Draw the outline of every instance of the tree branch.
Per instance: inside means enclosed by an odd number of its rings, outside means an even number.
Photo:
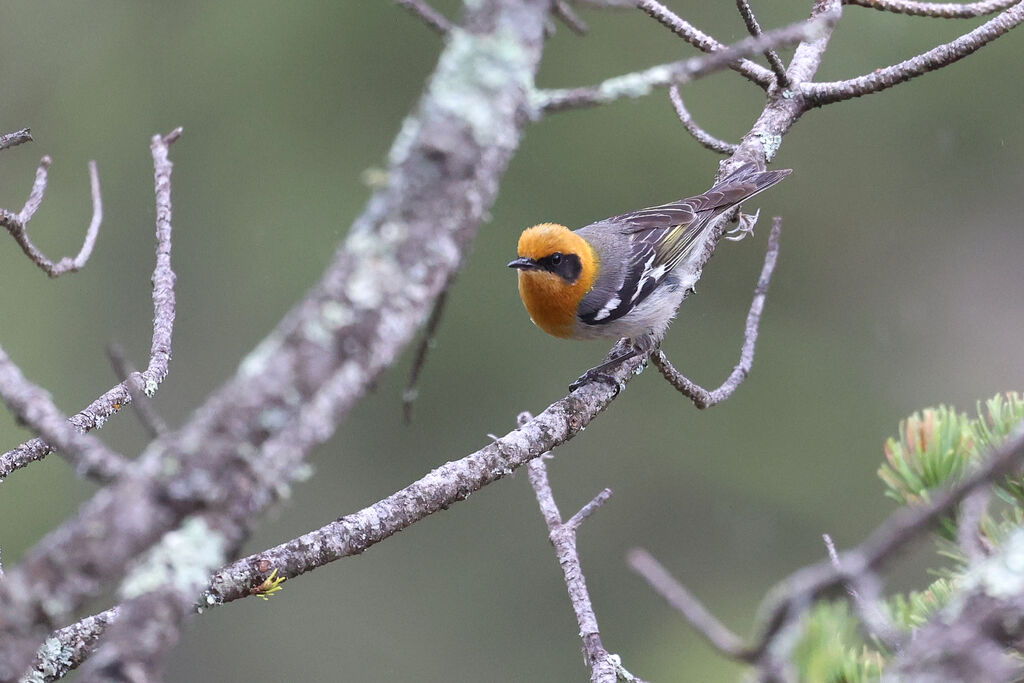
[[[775,82],[782,88],[788,87],[788,80],[786,74],[785,67],[777,52],[771,48],[767,48],[763,53],[769,63],[771,69],[775,76]],[[758,21],[748,0],[736,0],[737,7],[744,21],[750,35],[755,37],[761,35],[762,31]]]
[[[682,375],[672,364],[662,350],[658,349],[651,356],[651,360],[665,378],[681,393],[692,400],[697,408],[704,409],[728,399],[748,376],[752,366],[760,321],[767,292],[777,260],[781,227],[781,218],[775,217],[773,222],[763,266],[746,320],[743,343],[739,362],[722,385],[713,391],[706,390]]]
[[[914,0],[843,0],[844,4],[853,5],[901,14],[938,18],[972,18],[1001,11],[1016,4],[1021,0],[983,0],[978,2],[962,3],[946,3],[918,2]]]
[[[93,214],[79,253],[74,258],[65,257],[56,263],[47,258],[33,243],[27,233],[27,225],[38,209],[44,197],[48,178],[48,171],[51,161],[50,157],[44,155],[37,170],[32,189],[22,210],[17,214],[5,209],[0,209],[0,225],[6,228],[32,262],[51,277],[57,277],[66,273],[79,271],[87,263],[95,244],[103,214],[99,180],[94,160],[89,162]]]
[[[721,140],[708,133],[697,124],[686,108],[681,96],[678,85],[672,85],[669,89],[670,100],[677,115],[685,130],[700,144],[711,151],[725,155],[730,155],[736,151],[738,145]]]
[[[380,372],[390,365],[424,320],[434,299],[455,268],[496,194],[497,185],[527,120],[527,92],[541,53],[549,0],[482,0],[469,6],[463,18],[464,31],[452,32],[417,111],[406,122],[391,151],[387,186],[375,193],[319,283],[242,364],[235,376],[208,399],[182,428],[151,445],[117,482],[85,504],[77,516],[49,534],[12,569],[0,588],[0,681],[20,675],[45,632],[45,605],[60,604],[72,610],[123,572],[128,562],[191,514],[211,508],[230,525],[215,529],[230,546],[233,528],[248,528],[257,513],[274,500],[282,479],[270,480],[263,471],[276,466],[271,456],[287,451],[293,465],[306,454],[275,439],[294,425],[313,443],[322,443]]]
[[[165,137],[155,136],[151,145],[154,167],[156,218],[156,254],[152,282],[152,296],[154,313],[150,355],[147,369],[133,378],[147,396],[152,397],[167,375],[175,313],[175,276],[170,264],[172,227],[171,222],[172,215],[170,178],[173,165],[168,158],[168,148],[180,135],[183,129],[177,128]],[[109,417],[131,402],[131,393],[126,382],[121,382],[99,397],[83,410],[70,418],[67,422],[76,430],[83,433],[102,426]],[[0,481],[14,471],[44,457],[54,449],[43,439],[37,438],[26,442],[0,456]]]
[[[724,45],[709,35],[704,33],[680,17],[656,0],[639,0],[635,3],[637,7],[691,45],[706,53],[713,53],[725,49]],[[760,65],[743,58],[749,55],[737,55],[727,66],[764,89],[769,88],[775,80],[772,73]],[[762,50],[755,50],[748,54],[754,54]]]
[[[28,381],[0,347],[0,398],[15,417],[25,423],[49,442],[55,444],[79,474],[104,482],[112,481],[120,475],[126,465],[124,457],[110,450],[93,436],[75,431],[67,422],[66,418],[54,404],[48,393],[38,386]]]
[[[529,481],[534,490],[540,510],[547,526],[550,540],[555,550],[556,559],[562,569],[571,604],[578,624],[586,664],[591,671],[591,682],[596,683],[615,683],[619,677],[617,671],[622,665],[603,647],[596,617],[592,605],[576,547],[576,530],[583,519],[597,509],[612,493],[607,488],[588,504],[568,523],[563,522],[551,489],[542,455],[529,463],[528,468]]]
[[[28,142],[33,141],[29,127],[20,130],[0,135],[0,151]]]
[[[1024,4],[1020,2],[975,29],[951,42],[944,44],[897,64],[875,70],[869,74],[837,82],[804,83],[799,89],[810,106],[815,107],[875,93],[949,65],[969,55],[1008,32],[1024,20]]]
[[[535,97],[535,107],[541,114],[604,104],[626,97],[636,98],[648,95],[656,88],[684,84],[731,66],[738,58],[762,52],[769,47],[794,44],[820,35],[823,30],[830,29],[838,18],[838,14],[827,14],[739,41],[728,48],[717,49],[708,55],[656,66],[645,70],[607,79],[597,86],[539,91]]]

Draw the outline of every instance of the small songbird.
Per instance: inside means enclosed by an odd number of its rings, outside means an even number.
[[[572,388],[596,379],[609,379],[605,372],[619,363],[638,354],[647,355],[659,345],[686,292],[680,281],[680,271],[691,262],[695,246],[717,217],[784,179],[792,170],[758,171],[754,164],[746,164],[701,195],[604,219],[573,231],[559,224],[541,223],[525,230],[518,241],[518,257],[507,265],[518,270],[519,294],[534,324],[555,337],[583,340],[626,337],[630,342],[630,350],[584,373]]]

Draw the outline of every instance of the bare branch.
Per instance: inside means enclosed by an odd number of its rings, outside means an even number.
[[[54,404],[46,391],[27,380],[4,351],[0,348],[0,398],[16,418],[25,423],[49,442],[55,444],[79,474],[104,482],[113,480],[120,475],[127,461],[120,455],[110,450],[94,437],[77,431],[67,423],[66,418]]]
[[[117,344],[110,344],[107,350],[108,356],[117,377],[124,377],[123,383],[128,390],[133,405],[141,423],[149,434],[150,438],[157,438],[168,431],[167,425],[155,410],[145,393],[141,376],[126,358],[123,348]]]
[[[405,8],[418,17],[430,28],[439,34],[443,36],[449,33],[453,27],[450,21],[442,14],[432,7],[424,0],[394,0],[396,3]]]
[[[838,14],[827,14],[812,19],[741,40],[727,48],[719,49],[707,55],[662,65],[608,79],[596,86],[566,89],[547,90],[538,92],[535,97],[535,106],[539,112],[546,113],[604,104],[626,97],[637,98],[651,93],[655,88],[685,84],[731,66],[739,58],[761,52],[769,47],[794,44],[820,35],[822,31],[831,27],[838,18]]]
[[[725,49],[724,45],[687,22],[656,0],[637,0],[636,6],[691,45],[706,53],[713,53]],[[726,65],[766,90],[775,81],[771,72],[758,64],[742,58],[763,51],[766,47],[742,55],[738,55]]]
[[[908,15],[939,18],[972,18],[1001,11],[1019,2],[1021,0],[982,0],[978,2],[962,3],[946,3],[918,2],[914,0],[843,0],[844,4],[861,6],[878,10]]]
[[[875,572],[895,557],[897,551],[932,527],[936,520],[947,514],[971,493],[1016,468],[1024,457],[1024,430],[1017,433],[991,452],[981,465],[953,487],[936,494],[929,503],[899,509],[873,531],[871,535],[853,550],[838,554],[837,559],[820,563],[798,570],[774,588],[766,601],[764,612],[767,616],[762,634],[752,651],[760,652],[769,646],[775,633],[798,617],[815,599],[844,586],[869,572]]]
[[[579,511],[567,522],[563,522],[552,492],[544,461],[548,454],[544,454],[528,463],[528,478],[537,498],[537,502],[549,532],[549,538],[555,550],[556,558],[562,569],[571,604],[577,620],[586,663],[591,672],[591,682],[596,683],[615,683],[620,677],[622,666],[618,657],[609,653],[602,644],[598,625],[589,594],[576,547],[576,533],[582,522],[600,507],[611,496],[611,490],[605,489]],[[529,414],[520,414],[520,423],[529,419]],[[640,681],[631,675],[629,680]]]
[[[421,340],[415,352],[405,390],[402,397],[404,419],[407,424],[411,422],[413,404],[418,394],[417,384],[429,350],[433,345],[436,332],[442,318],[448,295],[452,283],[451,279],[437,297],[423,331]]]
[[[548,0],[471,3],[462,18],[469,30],[450,33],[436,71],[392,149],[386,186],[376,191],[318,282],[243,363],[233,377],[207,399],[180,429],[148,447],[119,480],[84,504],[73,518],[44,537],[0,583],[0,679],[27,666],[45,628],[40,622],[47,606],[56,603],[73,610],[123,572],[129,561],[190,515],[214,509],[236,530],[253,524],[259,512],[276,499],[283,479],[266,476],[276,468],[272,456],[286,454],[287,463],[301,463],[311,444],[322,443],[415,334],[492,204],[501,177],[527,120],[527,91],[542,52],[544,26],[550,7]],[[612,390],[595,387],[578,391],[569,402],[576,410],[561,417],[562,425],[579,423],[579,414],[605,406]],[[462,465],[477,469],[468,475],[486,484],[510,471],[505,457],[492,447],[484,460]],[[428,482],[436,486],[424,500],[440,501],[458,495],[459,478],[446,481],[435,474]],[[303,450],[276,439],[297,424],[306,437]],[[536,455],[517,442],[507,447],[524,460]],[[401,516],[422,501],[401,499]],[[501,27],[502,41],[494,41],[494,27]],[[229,532],[221,537],[230,542],[238,538]],[[454,95],[462,106],[447,106]],[[506,58],[513,42],[515,59]]]
[[[783,88],[788,87],[789,84],[784,64],[775,50],[771,48],[767,48],[763,53],[768,61],[771,69],[774,73],[776,82],[778,86]],[[761,35],[762,31],[751,6],[748,0],[736,0],[738,9],[742,17],[751,36],[756,36]]]
[[[744,341],[741,349],[740,360],[723,384],[713,391],[706,390],[684,376],[673,366],[660,348],[651,355],[651,360],[666,379],[681,393],[691,399],[697,408],[702,409],[709,407],[728,399],[746,378],[752,367],[760,320],[767,292],[778,256],[781,227],[781,218],[775,217],[773,221],[763,266],[745,324]]]
[[[713,136],[700,127],[694,120],[684,105],[678,86],[673,84],[669,89],[670,100],[677,115],[685,130],[701,145],[714,152],[725,155],[733,154],[737,150],[738,145],[724,141]]]
[[[93,214],[80,251],[74,258],[65,257],[55,264],[36,247],[27,235],[27,225],[41,204],[45,193],[51,159],[44,155],[38,168],[32,190],[22,210],[17,214],[5,209],[0,209],[0,224],[5,227],[31,261],[51,277],[57,277],[66,273],[79,271],[86,263],[94,247],[102,219],[102,201],[95,161],[89,162]]]
[[[30,129],[24,128],[20,130],[0,135],[0,150],[4,150],[33,140]]]
[[[730,658],[742,661],[754,661],[740,638],[714,617],[688,589],[677,581],[656,559],[643,549],[635,548],[627,554],[627,560],[631,568],[639,574],[669,605],[678,610],[697,631],[716,649]]]
[[[569,4],[564,0],[553,0],[552,9],[554,16],[560,20],[574,33],[581,36],[587,34],[587,26],[576,14]]]
[[[74,624],[55,631],[40,648],[30,670],[35,676],[28,676],[22,679],[22,683],[40,680],[59,680],[76,668],[92,654],[94,646],[106,631],[109,624],[116,618],[118,613],[116,607],[83,619]]]
[[[1024,20],[1024,3],[1018,3],[975,29],[951,42],[944,44],[897,64],[875,70],[869,74],[837,82],[804,83],[800,87],[800,91],[810,106],[820,106],[878,92],[924,74],[947,66],[969,55],[1010,31]]]
[[[154,312],[150,354],[148,366],[136,380],[148,397],[154,395],[160,384],[167,377],[175,312],[175,275],[170,265],[172,225],[171,187],[170,180],[173,165],[168,158],[168,147],[181,135],[182,129],[177,128],[165,136],[155,136],[151,144],[154,168],[156,219],[155,229],[156,241],[156,255],[152,281],[152,296]],[[84,432],[101,427],[109,417],[131,402],[131,395],[126,383],[122,382],[106,392],[77,414],[69,418],[69,422],[77,431]],[[54,449],[42,439],[36,438],[26,442],[0,456],[0,480],[14,471],[46,456]]]

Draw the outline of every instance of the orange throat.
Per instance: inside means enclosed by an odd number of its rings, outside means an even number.
[[[563,279],[554,273],[539,271],[519,271],[518,276],[518,287],[521,298],[533,322],[544,331],[558,338],[569,338],[573,336],[576,324],[578,303],[591,285],[582,279],[571,285],[567,285]]]

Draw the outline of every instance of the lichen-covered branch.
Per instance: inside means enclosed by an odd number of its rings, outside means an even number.
[[[48,180],[48,170],[51,163],[50,157],[44,155],[37,170],[35,180],[27,200],[21,211],[17,213],[4,209],[0,209],[0,224],[8,231],[31,261],[51,277],[57,277],[66,273],[75,272],[84,267],[92,253],[103,217],[102,200],[95,161],[89,161],[89,168],[93,214],[79,253],[74,257],[65,257],[56,262],[51,261],[30,239],[27,232],[27,225],[38,209],[44,197]]]
[[[470,242],[496,195],[498,183],[528,117],[527,99],[541,52],[549,0],[482,0],[469,7],[460,28],[453,30],[416,112],[407,119],[391,151],[387,186],[375,193],[318,284],[244,361],[233,378],[210,396],[183,427],[152,444],[115,483],[86,503],[76,516],[46,536],[8,574],[0,590],[0,678],[9,681],[21,673],[50,625],[38,618],[46,603],[72,610],[123,573],[129,561],[190,515],[215,506],[226,553],[263,507],[273,500],[279,483],[261,475],[262,460],[249,458],[290,425],[300,422],[314,444],[328,439],[336,424],[411,339]]]
[[[799,90],[810,106],[820,106],[878,92],[916,77],[949,65],[969,55],[1005,34],[1024,21],[1024,3],[1020,2],[975,29],[950,42],[936,47],[897,64],[875,70],[865,75],[837,82],[804,83]]]
[[[130,379],[140,387],[147,396],[152,396],[167,375],[175,313],[175,275],[170,264],[172,227],[171,182],[172,164],[168,157],[168,148],[183,132],[179,128],[164,136],[155,136],[151,144],[154,168],[156,219],[156,245],[155,264],[152,278],[153,328],[148,366],[142,373],[137,373]],[[102,426],[108,418],[133,401],[126,381],[114,386],[77,414],[70,417],[68,423],[76,430],[83,433]],[[45,439],[34,438],[0,455],[0,481],[14,471],[46,456],[54,449]]]
[[[808,20],[746,38],[730,46],[717,49],[707,55],[656,66],[641,71],[610,78],[595,86],[565,89],[543,90],[535,95],[535,106],[538,112],[549,113],[604,104],[623,98],[636,98],[646,96],[658,88],[684,84],[729,67],[742,57],[762,52],[768,48],[795,44],[821,35],[823,31],[829,30],[838,18],[838,14],[824,14]],[[765,70],[773,80],[771,71]]]
[[[989,14],[1003,10],[1019,2],[1021,0],[982,0],[978,2],[956,3],[919,2],[914,0],[843,0],[844,4],[860,6],[893,13],[936,18],[972,18]]]
[[[127,461],[120,455],[110,450],[94,436],[78,432],[69,425],[66,418],[55,405],[46,391],[26,379],[20,370],[0,347],[0,398],[10,412],[51,443],[55,444],[79,473],[103,482],[113,481],[123,470]]]

